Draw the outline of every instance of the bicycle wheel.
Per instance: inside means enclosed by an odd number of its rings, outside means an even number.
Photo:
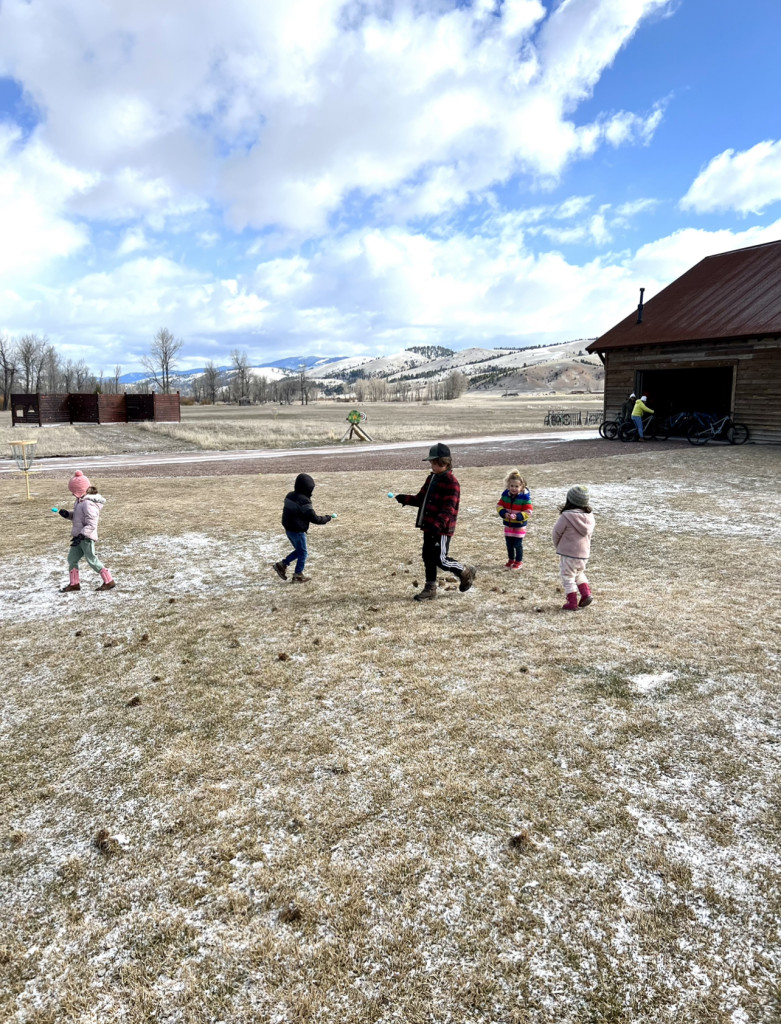
[[[633,441],[638,437],[636,425],[630,421],[628,422],[622,423],[618,429],[618,439],[623,442]]]
[[[746,443],[749,437],[749,432],[747,426],[740,424],[734,423],[727,429],[727,439],[730,444],[735,444],[740,445]]]
[[[711,427],[704,427],[700,424],[696,424],[688,430],[687,438],[690,444],[695,445],[704,445],[713,437]]]
[[[658,420],[654,419],[653,423],[654,429],[654,433],[653,435],[657,440],[664,441],[668,439],[671,431],[670,426],[670,422],[669,417],[662,420]]]
[[[654,418],[644,427],[644,435],[652,440],[666,440],[670,433],[665,433],[663,424],[658,421]]]
[[[618,433],[618,423],[615,421],[603,421],[599,427],[599,434],[603,439],[614,440]]]

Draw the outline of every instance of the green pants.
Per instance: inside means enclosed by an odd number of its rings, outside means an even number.
[[[91,568],[98,574],[104,566],[97,557],[95,551],[94,541],[90,539],[86,539],[81,541],[78,545],[70,547],[68,553],[68,568],[73,569],[77,567],[82,557],[84,557]]]

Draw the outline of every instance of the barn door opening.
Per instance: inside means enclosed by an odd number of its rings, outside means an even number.
[[[679,412],[698,412],[724,415],[732,413],[732,403],[734,367],[729,366],[677,369],[651,370],[638,371],[636,377],[636,393],[648,395],[648,405],[662,416],[674,415]]]

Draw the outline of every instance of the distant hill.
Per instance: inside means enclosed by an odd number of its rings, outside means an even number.
[[[429,382],[443,380],[455,370],[469,378],[471,391],[514,391],[525,393],[552,391],[602,391],[605,372],[598,357],[587,354],[585,348],[591,339],[579,339],[558,344],[517,349],[474,347],[455,352],[439,346],[416,346],[388,356],[320,357],[315,356],[289,357],[250,368],[252,375],[273,382],[298,375],[302,365],[306,366],[306,377],[327,393],[349,392],[359,378],[382,379],[391,384],[403,382],[416,389],[424,388]],[[176,372],[171,375],[171,386],[185,394],[192,393],[193,379],[204,374],[204,367]],[[150,380],[146,374],[135,372],[120,376],[121,383],[138,386]],[[222,385],[229,384],[234,374],[232,366],[220,366]]]
[[[425,386],[429,381],[441,381],[455,370],[470,378],[469,390],[540,392],[553,390],[600,391],[603,385],[604,370],[598,356],[589,355],[584,349],[591,339],[578,339],[559,344],[517,349],[467,348],[457,352],[432,346],[414,347],[392,355],[374,358],[365,356],[337,360],[324,367],[314,367],[308,375],[329,390],[339,384],[348,389],[359,378],[380,378],[390,383],[405,382],[414,388]]]

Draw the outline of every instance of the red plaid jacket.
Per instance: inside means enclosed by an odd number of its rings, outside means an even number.
[[[404,494],[397,496],[401,504],[419,507],[416,521],[416,527],[430,533],[452,536],[455,530],[460,500],[460,485],[451,471],[440,474],[430,473],[417,495]]]

